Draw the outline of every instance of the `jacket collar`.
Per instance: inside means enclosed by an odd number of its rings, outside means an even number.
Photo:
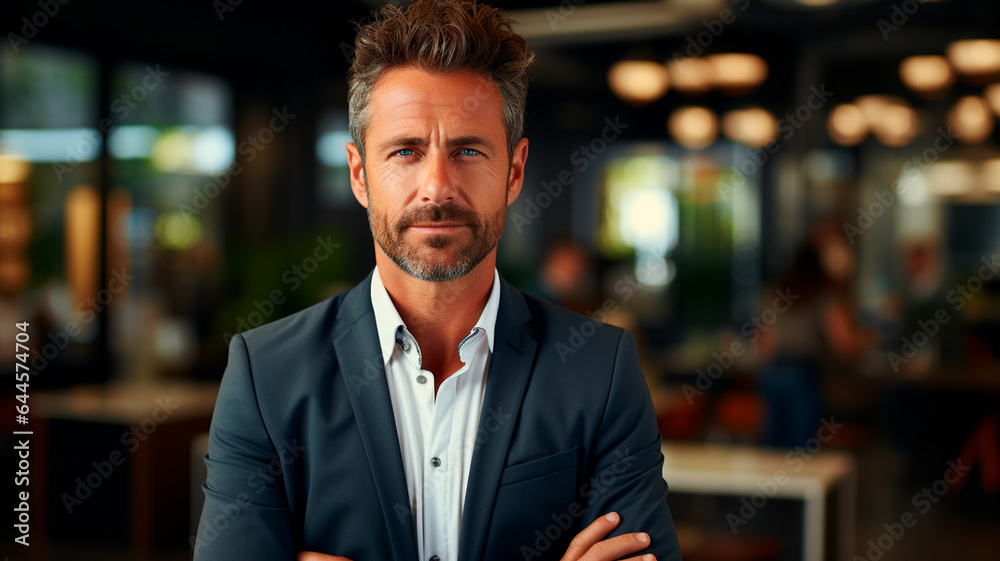
[[[365,452],[372,471],[395,559],[400,561],[415,559],[417,555],[415,531],[391,400],[389,395],[371,298],[371,275],[345,295],[333,334],[333,343],[343,379],[356,417]],[[462,559],[480,559],[489,529],[500,478],[537,351],[537,342],[523,326],[532,319],[523,295],[500,277],[495,277],[500,281],[493,353],[490,363],[478,434],[489,436],[478,440],[474,449],[467,487],[458,556]]]

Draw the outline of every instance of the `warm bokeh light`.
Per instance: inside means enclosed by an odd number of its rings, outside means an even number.
[[[994,83],[984,89],[984,96],[995,114],[1000,118],[1000,83]]]
[[[0,246],[7,257],[6,252],[19,251],[29,245],[31,233],[31,215],[27,206],[23,204],[10,204],[8,205],[0,205]]]
[[[74,307],[85,302],[88,297],[92,296],[97,292],[99,279],[99,249],[100,195],[93,186],[80,185],[71,189],[65,198],[64,209],[64,221],[66,274],[74,299]]]
[[[865,137],[870,129],[869,125],[861,108],[853,104],[842,104],[835,107],[830,113],[827,124],[827,129],[830,136],[836,143],[845,146],[851,146],[860,143]]]
[[[958,73],[970,76],[980,76],[1000,73],[1000,40],[994,39],[974,39],[955,41],[948,45],[946,53],[949,61]]]
[[[925,56],[912,56],[905,59],[900,63],[899,70],[900,79],[908,88],[925,97],[933,97],[941,94],[954,83],[955,75],[944,56],[930,55]]]
[[[703,58],[679,58],[668,61],[667,65],[671,86],[678,91],[686,94],[697,95],[710,91],[714,86],[714,79],[712,65]]]
[[[977,144],[983,142],[992,134],[994,127],[994,117],[986,100],[977,96],[967,96],[960,99],[950,110],[947,117],[947,122],[957,134],[960,141],[967,144]]]
[[[860,108],[865,119],[869,126],[873,126],[879,119],[881,113],[885,107],[896,104],[906,104],[904,99],[896,97],[877,94],[862,95],[854,100],[854,105]]]
[[[618,97],[627,102],[639,105],[649,103],[663,97],[669,88],[669,76],[665,65],[650,61],[627,60],[617,62],[609,69],[607,77],[609,86]]]
[[[937,196],[954,196],[967,195],[975,189],[976,177],[973,165],[966,161],[944,161],[931,164],[927,169],[927,177],[931,192]]]
[[[746,93],[763,83],[768,75],[768,66],[765,60],[758,55],[746,53],[726,53],[711,55],[705,58],[711,65],[716,86],[730,94]]]
[[[994,158],[983,162],[981,169],[981,176],[983,188],[990,193],[1000,193],[1000,158]]]
[[[882,108],[877,120],[871,124],[872,131],[877,139],[882,143],[888,146],[898,147],[907,145],[912,141],[917,131],[917,116],[912,107],[899,103],[890,103]]]
[[[30,164],[22,159],[8,154],[0,154],[0,184],[23,183],[27,178],[30,171]]]
[[[695,106],[677,109],[668,119],[668,130],[677,142],[683,146],[693,149],[701,149],[709,146],[717,139],[719,124],[715,113],[704,107]]]
[[[918,120],[916,113],[905,98],[875,94],[861,96],[855,99],[854,104],[860,111],[867,126],[880,142],[889,146],[902,146],[908,144],[917,133]],[[855,132],[859,134],[855,124]]]
[[[722,118],[722,130],[727,138],[757,148],[767,146],[775,140],[778,130],[777,120],[773,114],[761,108],[750,108],[746,109],[729,111]]]

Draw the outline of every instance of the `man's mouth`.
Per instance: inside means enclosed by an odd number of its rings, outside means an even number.
[[[464,228],[468,228],[466,224],[454,222],[433,222],[429,223],[419,223],[408,226],[409,229],[419,232],[440,234],[447,233],[456,232]]]

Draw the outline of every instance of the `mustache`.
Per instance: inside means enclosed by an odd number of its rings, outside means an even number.
[[[397,231],[400,232],[416,223],[424,223],[447,222],[475,226],[479,222],[477,214],[473,211],[461,207],[453,203],[446,203],[441,205],[432,205],[413,208],[406,211],[399,218],[396,225]]]

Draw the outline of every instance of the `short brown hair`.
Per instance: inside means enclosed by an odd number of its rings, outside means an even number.
[[[502,102],[509,157],[522,136],[528,78],[527,71],[534,59],[534,54],[528,50],[525,40],[511,30],[513,21],[499,9],[480,4],[473,0],[416,0],[405,11],[392,4],[383,7],[377,14],[374,21],[361,28],[357,36],[354,59],[348,74],[350,132],[360,154],[364,158],[364,140],[369,118],[369,105],[372,89],[384,72],[392,68],[411,66],[435,72],[470,71],[488,78],[498,89]]]

